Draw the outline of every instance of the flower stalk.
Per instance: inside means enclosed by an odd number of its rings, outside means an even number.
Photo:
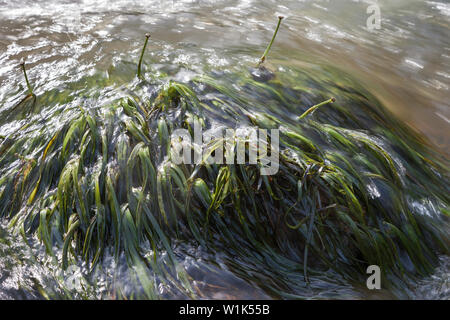
[[[265,61],[268,54],[273,44],[279,29],[281,24],[281,22],[284,18],[283,16],[279,16],[278,19],[278,23],[273,36],[271,40],[264,53],[260,59],[258,66],[259,66]]]
[[[146,37],[142,51],[140,57],[138,65],[138,69],[137,74],[138,78],[142,79],[141,74],[141,68],[144,55],[146,47],[148,43],[149,37],[150,39],[150,34],[148,33],[146,33],[145,36]]]

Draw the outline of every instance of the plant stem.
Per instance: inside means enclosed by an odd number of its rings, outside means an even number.
[[[25,62],[24,61],[20,63],[22,64],[20,64],[23,71],[27,86],[30,94],[33,95],[33,91],[28,79],[25,66]]]
[[[270,43],[269,44],[266,49],[264,53],[260,59],[258,66],[262,64],[265,60],[267,55],[268,54],[275,39],[278,32],[279,28],[281,24],[282,19],[284,18],[283,16],[279,16],[278,18],[279,20],[275,31]]]
[[[330,103],[334,103],[336,101],[335,98],[332,98],[323,102],[313,106],[307,110],[300,116],[297,119],[299,120],[304,118],[308,115],[313,112],[317,109],[322,106]]]
[[[138,78],[141,78],[141,67],[143,59],[143,58],[148,41],[150,37],[150,35],[151,34],[147,33],[145,35],[146,38],[145,41],[140,57],[138,65],[138,69],[137,74]]]

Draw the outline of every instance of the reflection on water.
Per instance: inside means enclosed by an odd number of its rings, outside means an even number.
[[[181,53],[173,62],[183,64],[208,63],[212,65],[238,65],[248,52],[261,52],[270,38],[278,13],[287,17],[272,54],[272,59],[289,59],[292,63],[305,61],[337,65],[355,76],[372,89],[384,103],[412,126],[423,132],[446,153],[450,143],[448,134],[450,123],[449,95],[450,77],[450,47],[449,28],[450,4],[443,1],[404,0],[398,1],[380,0],[382,24],[380,30],[371,33],[366,27],[367,8],[372,1],[344,0],[340,1],[248,0],[215,1],[209,0],[164,0],[142,1],[119,0],[105,1],[19,1],[2,0],[0,4],[0,101],[6,99],[22,82],[17,66],[21,58],[26,57],[30,68],[30,76],[39,88],[39,92],[55,88],[97,68],[104,69],[121,56],[136,59],[145,31],[153,33],[151,49],[154,61],[164,62],[168,51],[195,47],[191,54]]]
[[[61,90],[98,70],[111,74],[116,71],[110,65],[119,67],[118,61],[136,61],[142,45],[144,32],[151,32],[152,36],[147,56],[156,69],[168,69],[173,63],[184,71],[172,75],[183,82],[192,76],[191,72],[209,68],[238,68],[249,61],[256,61],[268,42],[279,14],[287,16],[269,58],[269,64],[327,64],[337,66],[361,81],[368,88],[389,108],[413,127],[422,132],[446,154],[449,149],[450,110],[449,106],[450,68],[450,4],[444,1],[402,0],[380,0],[382,23],[380,31],[371,32],[366,28],[367,8],[372,1],[344,0],[340,1],[248,0],[172,0],[136,1],[126,0],[98,1],[88,0],[82,1],[0,0],[0,106],[9,108],[16,103],[25,89],[18,63],[26,57],[30,78],[37,94]],[[6,236],[0,236],[0,298],[16,297],[41,298],[37,283],[55,282],[55,295],[65,295],[61,278],[50,262],[45,263],[28,260],[25,246],[16,248],[6,243]],[[255,291],[250,284],[231,274],[215,276],[213,261],[220,261],[220,257],[210,257],[203,262],[186,254],[186,250],[182,250],[186,268],[191,271],[206,298],[269,298],[262,292]],[[443,258],[442,270],[438,270],[436,276],[446,291],[419,289],[418,297],[425,297],[427,291],[439,298],[448,297],[448,262]],[[85,293],[85,297],[107,298],[108,289],[100,283],[94,293]],[[337,293],[342,297],[360,297],[357,290]],[[0,135],[7,135],[14,127],[3,127]],[[99,99],[107,100],[112,94],[105,92]],[[423,289],[437,284],[426,280]],[[81,93],[90,89],[77,87]],[[17,265],[17,261],[23,261],[23,265]]]

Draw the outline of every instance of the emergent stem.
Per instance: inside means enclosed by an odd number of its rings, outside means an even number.
[[[146,37],[145,41],[140,57],[138,65],[138,70],[137,72],[138,78],[141,78],[141,67],[143,59],[143,58],[148,41],[150,37],[150,34],[148,33],[144,35]]]
[[[282,21],[284,17],[283,16],[279,16],[278,18],[279,20],[276,29],[272,38],[264,53],[260,59],[259,64],[257,65],[261,65],[265,60],[270,50],[275,39]]]

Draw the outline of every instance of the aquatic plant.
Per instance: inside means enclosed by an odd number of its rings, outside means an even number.
[[[291,68],[286,72],[274,72],[274,77],[265,82],[256,80],[247,72],[220,75],[202,74],[188,83],[175,82],[162,77],[149,83],[142,78],[140,73],[147,37],[138,66],[139,85],[131,86],[127,95],[105,105],[79,105],[57,109],[50,118],[33,117],[33,112],[11,114],[10,119],[28,119],[26,124],[3,137],[0,146],[0,217],[9,221],[9,227],[28,241],[35,236],[43,243],[48,254],[65,268],[82,259],[93,272],[111,249],[117,261],[124,257],[133,270],[133,276],[143,290],[133,294],[114,282],[111,296],[159,299],[158,288],[163,284],[174,295],[195,298],[203,295],[195,286],[192,277],[180,264],[177,252],[184,243],[193,243],[212,253],[221,252],[226,267],[235,274],[258,286],[274,298],[310,298],[320,294],[324,284],[365,283],[367,265],[380,265],[386,286],[400,296],[408,292],[408,279],[428,275],[437,264],[439,253],[449,253],[449,232],[448,209],[449,197],[448,164],[421,137],[396,119],[374,97],[341,71],[329,68],[320,73]],[[261,176],[258,164],[211,164],[205,159],[199,164],[175,164],[171,156],[171,133],[178,128],[187,129],[192,136],[194,120],[205,129],[222,124],[228,126],[254,125],[260,128],[280,130],[280,166],[277,175]],[[222,144],[220,139],[207,142],[210,155]],[[47,93],[39,97],[42,105],[50,100]],[[332,102],[334,107],[323,110],[318,107]],[[150,97],[143,94],[143,88],[154,92]],[[103,81],[86,79],[100,86]],[[263,56],[267,55],[276,33]],[[318,103],[331,96],[338,97]],[[2,118],[0,126],[9,121]]]
[[[299,120],[304,118],[315,111],[317,109],[322,106],[328,104],[333,103],[335,102],[335,98],[331,98],[331,99],[325,101],[313,106],[307,110],[301,115],[298,118]]]
[[[273,44],[276,37],[281,24],[281,22],[284,18],[283,16],[279,16],[278,18],[279,20],[272,38],[265,51],[261,57],[259,61],[259,65],[261,65],[265,61],[268,54]]]
[[[28,77],[26,71],[25,65],[25,61],[22,61],[20,65],[22,69],[26,82],[28,90],[30,95],[33,95],[33,91],[28,79]]]
[[[142,63],[146,47],[148,43],[148,41],[151,35],[148,33],[144,36],[146,37],[143,48],[142,49],[139,61],[138,66],[137,74],[138,78],[141,78],[141,71]]]

